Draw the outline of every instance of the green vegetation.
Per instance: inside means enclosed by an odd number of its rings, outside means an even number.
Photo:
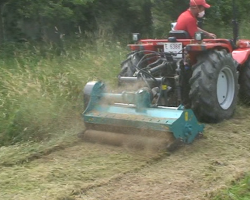
[[[122,33],[125,38],[132,32],[139,32],[146,37],[161,37],[166,35],[170,29],[170,22],[176,21],[180,13],[187,9],[189,4],[189,0],[98,0],[47,0],[43,1],[33,0],[2,0],[0,3],[0,42],[5,41],[19,41],[40,40],[52,41],[57,43],[61,35],[67,37],[77,34],[75,33],[84,35],[88,34],[95,35],[106,33],[112,33],[120,38]],[[212,31],[220,26],[229,26],[233,17],[232,0],[206,0],[213,6],[206,11],[206,17],[204,24],[210,26]],[[238,8],[236,14],[240,22],[248,19],[248,13],[250,9],[250,5],[248,1],[241,0],[237,0],[236,4]],[[56,26],[58,29],[56,34],[54,34]]]
[[[93,46],[81,42],[77,45],[65,44],[63,55],[56,57],[52,49],[51,51],[47,45],[48,50],[44,51],[37,46],[33,46],[27,43],[25,47],[17,48],[13,47],[13,56],[1,57],[0,80],[0,114],[0,145],[12,144],[24,140],[38,140],[48,138],[53,131],[63,130],[71,125],[71,123],[78,119],[82,110],[82,90],[86,82],[100,79],[105,80],[111,84],[116,84],[116,75],[119,70],[119,63],[124,59],[126,48],[117,43],[98,41]]]
[[[242,177],[239,178],[239,180],[232,181],[232,185],[227,189],[224,191],[219,192],[214,199],[215,200],[249,200],[250,198],[250,176],[248,173],[242,180]]]

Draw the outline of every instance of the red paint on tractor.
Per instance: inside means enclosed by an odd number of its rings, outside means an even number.
[[[235,60],[240,64],[244,64],[247,60],[249,57],[250,53],[250,49],[248,48],[241,48],[239,49],[238,49],[232,52],[232,56],[234,59]]]

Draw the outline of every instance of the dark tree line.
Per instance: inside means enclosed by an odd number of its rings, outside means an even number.
[[[10,41],[31,40],[52,39],[57,36],[64,35],[69,36],[78,34],[89,35],[94,34],[127,35],[133,32],[140,32],[146,37],[161,37],[167,34],[170,29],[170,23],[175,21],[180,13],[188,8],[189,0],[42,0],[0,0],[0,41]],[[225,26],[230,26],[233,14],[232,0],[206,0],[213,6],[207,12],[205,23],[212,27]],[[239,20],[243,21],[248,21],[248,12],[250,9],[250,1],[235,0],[238,8],[236,13]],[[55,29],[57,29],[57,34],[55,37]]]

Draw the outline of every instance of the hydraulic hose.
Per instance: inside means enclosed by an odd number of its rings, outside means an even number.
[[[159,65],[148,70],[149,72],[149,73],[153,74],[160,71],[166,67],[167,62],[165,60],[163,63]]]

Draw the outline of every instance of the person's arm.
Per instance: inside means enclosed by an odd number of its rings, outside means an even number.
[[[216,35],[212,33],[210,33],[200,28],[197,28],[199,29],[197,30],[202,32],[210,38],[216,39]]]

